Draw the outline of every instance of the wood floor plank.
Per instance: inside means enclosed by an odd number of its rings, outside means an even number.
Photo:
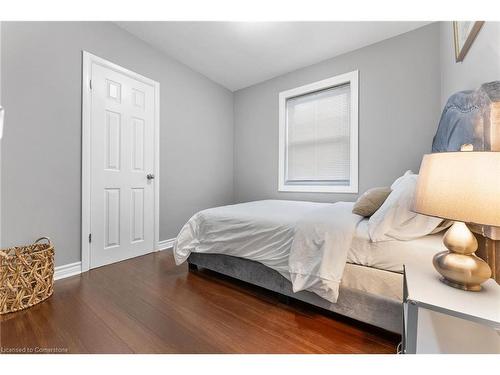
[[[78,276],[56,281],[54,295],[47,301],[30,309],[0,317],[0,346],[4,352],[13,348],[44,351],[54,349],[72,353],[394,353],[400,336],[318,309],[297,301],[285,304],[280,301],[275,293],[205,270],[188,272],[186,265],[176,266],[170,250],[132,259],[96,269]]]

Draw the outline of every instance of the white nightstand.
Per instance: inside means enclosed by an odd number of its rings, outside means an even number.
[[[425,265],[419,264],[405,265],[403,305],[403,353],[500,353],[500,287],[492,278],[483,284],[483,289],[479,292],[470,292],[450,287],[439,281],[440,275],[435,271],[431,262]]]

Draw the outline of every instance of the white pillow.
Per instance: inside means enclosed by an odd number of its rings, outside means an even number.
[[[376,242],[388,240],[412,240],[430,234],[442,221],[442,219],[423,215],[413,212],[415,190],[418,176],[408,170],[404,175],[396,180],[391,186],[392,191],[380,208],[370,217],[368,224],[369,234],[372,242]]]

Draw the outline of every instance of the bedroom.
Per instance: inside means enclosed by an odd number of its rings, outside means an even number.
[[[499,353],[499,246],[500,56],[500,23],[495,20],[456,22],[450,21],[323,21],[244,22],[228,17],[228,21],[87,21],[0,21],[0,104],[3,110],[1,149],[1,216],[2,282],[0,346],[2,353],[235,353],[242,354]],[[452,261],[458,255],[474,265],[469,269]],[[30,293],[23,282],[42,285]],[[25,245],[24,252],[6,249]]]

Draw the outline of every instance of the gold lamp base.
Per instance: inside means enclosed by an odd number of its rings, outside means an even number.
[[[468,286],[461,284],[453,282],[441,276],[440,281],[447,285],[455,288],[460,289],[467,291],[480,291],[481,289],[481,285],[474,285]]]
[[[477,240],[464,222],[455,222],[447,231],[443,239],[443,243],[449,251],[444,251],[436,254],[433,259],[433,264],[435,268],[443,277],[441,281],[450,286],[460,289],[470,291],[480,291],[482,283],[488,280],[491,276],[491,270],[488,264],[474,254],[478,246]]]

